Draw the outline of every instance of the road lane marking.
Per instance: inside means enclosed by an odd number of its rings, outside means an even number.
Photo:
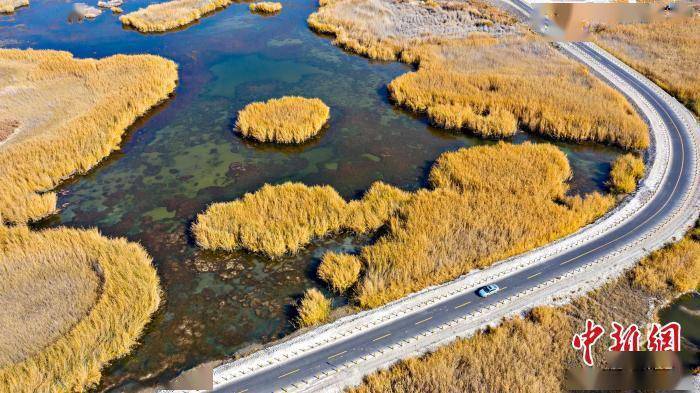
[[[250,390],[248,389],[244,389],[237,392],[238,393],[244,393]]]
[[[471,303],[471,301],[468,301],[455,307],[455,309],[458,309],[467,305]]]
[[[329,360],[333,358],[337,357],[346,353],[347,353],[347,350],[343,350],[345,351],[342,351],[333,355],[328,357],[327,359]]]
[[[299,371],[300,371],[300,369],[296,369],[294,370],[289,372],[282,375],[277,378],[280,379],[295,373]]]
[[[504,290],[508,288],[509,287],[503,286],[505,287],[501,287],[501,290]]]
[[[432,319],[433,318],[432,316],[427,318],[426,318],[415,323],[414,325],[418,325]]]
[[[533,278],[541,274],[543,272],[539,272],[537,273],[536,273],[527,277],[528,280]]]
[[[388,333],[384,335],[376,338],[371,341],[374,342],[375,342],[379,340],[387,337],[391,335],[391,333]]]

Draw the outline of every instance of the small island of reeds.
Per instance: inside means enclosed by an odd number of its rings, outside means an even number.
[[[18,8],[29,5],[29,0],[0,0],[0,14],[5,13],[12,13]]]
[[[255,13],[259,13],[270,14],[279,12],[282,8],[282,4],[278,2],[270,2],[264,1],[266,2],[261,2],[251,3],[249,7],[250,11]]]
[[[206,14],[227,6],[233,1],[231,0],[174,0],[161,3],[153,4],[122,16],[119,18],[123,25],[132,27],[141,32],[146,33],[163,32],[185,26],[201,18]]]
[[[308,98],[292,96],[288,96],[277,99],[271,99],[266,102],[256,102],[249,104],[239,112],[236,124],[237,128],[243,136],[261,142],[268,142],[294,144],[305,142],[318,134],[327,122],[330,116],[330,108],[317,98]]]

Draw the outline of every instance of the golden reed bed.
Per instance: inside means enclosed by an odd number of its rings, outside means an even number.
[[[130,13],[121,16],[120,20],[124,26],[130,26],[141,32],[146,33],[163,32],[185,26],[198,20],[206,14],[227,6],[231,4],[233,0],[174,0],[161,3],[153,4]]]
[[[24,226],[6,227],[0,225],[0,269],[3,273],[0,282],[0,319],[4,332],[0,340],[0,390],[11,392],[79,391],[99,382],[101,368],[110,361],[128,353],[159,304],[160,294],[158,279],[150,258],[141,246],[122,239],[107,239],[94,230],[79,230],[63,228],[34,232]]]
[[[91,59],[75,59],[69,52],[0,49],[0,88],[13,93],[0,95],[0,107],[8,109],[0,113],[0,124],[5,124],[4,139],[0,144],[0,218],[10,222],[24,222],[41,218],[56,211],[56,196],[51,190],[64,180],[77,173],[84,173],[117,148],[127,127],[152,107],[168,97],[174,90],[178,79],[176,63],[159,57],[147,55],[129,56],[118,55],[99,60]]]
[[[663,19],[647,24],[626,24],[603,28],[594,35],[595,42],[649,78],[655,83],[686,104],[696,115],[700,115],[700,55],[700,13],[696,12],[694,16],[687,18],[675,18]]]
[[[68,52],[0,49],[0,91],[0,107],[8,109],[0,115],[0,229],[0,323],[4,329],[0,344],[0,386],[14,392],[55,391],[80,391],[99,382],[101,368],[110,361],[126,354],[135,343],[160,301],[160,291],[157,277],[149,256],[140,246],[121,239],[107,239],[94,230],[81,230],[62,228],[37,232],[30,231],[23,223],[41,218],[56,211],[56,195],[50,191],[70,176],[87,171],[117,147],[126,128],[151,107],[170,95],[177,83],[177,66],[171,61],[155,56],[114,56],[101,60],[75,59]]]

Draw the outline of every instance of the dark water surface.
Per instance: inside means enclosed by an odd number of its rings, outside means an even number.
[[[105,234],[140,242],[152,255],[163,285],[164,303],[133,353],[106,368],[100,389],[130,389],[169,379],[180,371],[205,361],[222,358],[249,344],[277,339],[290,331],[291,304],[307,287],[322,286],[313,279],[314,265],[327,249],[350,249],[363,241],[344,236],[318,241],[298,256],[275,261],[247,253],[215,253],[196,250],[187,231],[194,217],[212,202],[235,199],[268,183],[279,183],[289,180],[334,186],[345,198],[356,198],[377,179],[408,190],[422,187],[431,164],[443,152],[490,142],[474,137],[431,129],[423,119],[394,108],[387,100],[386,83],[411,68],[401,64],[375,62],[345,53],[308,29],[305,20],[315,7],[314,1],[285,1],[282,13],[268,18],[248,13],[247,4],[235,4],[175,33],[147,35],[122,28],[117,18],[108,11],[93,21],[69,22],[72,3],[53,0],[32,0],[31,6],[9,16],[0,16],[0,44],[9,47],[69,50],[78,57],[101,57],[119,53],[155,53],[175,60],[180,66],[180,83],[175,96],[130,128],[121,149],[88,174],[72,180],[60,188],[61,213],[45,222],[45,226],[97,227]],[[247,103],[285,95],[319,97],[331,107],[331,124],[319,138],[303,146],[281,148],[242,141],[232,130],[236,112]],[[556,143],[569,156],[574,169],[573,192],[604,190],[610,163],[620,151],[603,146]],[[145,5],[149,1],[127,0],[123,7],[126,13]],[[520,132],[513,142],[535,139]]]
[[[700,367],[700,293],[696,292],[692,292],[684,295],[676,299],[668,306],[659,311],[659,318],[662,323],[677,322],[681,325],[681,331],[682,335],[680,356],[683,363],[687,369],[692,370]]]

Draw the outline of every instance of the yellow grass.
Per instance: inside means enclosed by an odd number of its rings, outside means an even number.
[[[633,279],[635,284],[656,293],[674,293],[692,291],[700,288],[700,246],[699,237],[694,240],[686,238],[680,242],[664,249],[653,253],[651,257],[644,260],[633,272]]]
[[[618,25],[605,28],[594,36],[597,43],[625,62],[645,75],[657,84],[682,101],[697,114],[700,115],[700,50],[700,16],[697,12],[693,18],[676,18],[664,19],[648,24],[632,24]]]
[[[326,186],[308,187],[302,184],[292,183],[286,183],[276,186],[266,185],[256,192],[247,194],[241,199],[233,202],[217,203],[210,206],[205,213],[199,215],[193,229],[198,244],[203,248],[231,250],[242,248],[255,252],[265,253],[271,256],[279,256],[289,253],[295,253],[315,238],[325,236],[341,227],[346,203],[333,188]]]
[[[448,281],[477,268],[484,268],[498,261],[547,243],[573,232],[601,215],[613,205],[614,198],[595,193],[582,197],[565,196],[571,171],[565,155],[551,144],[537,144],[512,145],[501,143],[494,146],[475,147],[441,155],[429,176],[436,190],[420,190],[412,200],[403,205],[389,220],[388,233],[371,246],[363,248],[360,256],[366,269],[356,288],[355,297],[361,307],[375,307],[431,285]]]
[[[353,285],[358,280],[362,267],[362,263],[359,258],[353,255],[331,252],[324,253],[324,255],[321,263],[318,268],[317,273],[319,277],[330,285],[333,290],[339,293],[343,293]]]
[[[23,6],[25,6],[29,5],[29,0],[0,0],[0,13],[10,13],[14,12],[14,10]]]
[[[314,239],[345,230],[366,234],[386,225],[388,230],[373,245],[363,248],[358,258],[334,254],[325,257],[318,274],[339,293],[355,285],[356,299],[361,307],[375,307],[430,285],[446,281],[477,268],[486,267],[499,260],[531,249],[573,232],[601,215],[613,205],[615,198],[594,193],[583,197],[566,196],[571,170],[564,154],[551,144],[500,145],[477,147],[441,155],[431,172],[430,181],[434,189],[408,193],[381,183],[374,184],[362,199],[347,203],[332,188],[289,183],[275,186],[267,185],[237,201],[213,204],[197,218],[193,231],[199,245],[204,248],[232,250],[241,248],[275,257],[297,252]],[[358,260],[362,267],[362,275],[358,270]]]
[[[146,55],[130,56],[118,55],[102,59],[74,59],[69,52],[0,49],[0,90],[14,93],[0,95],[0,122],[10,122],[19,126],[0,145],[0,217],[9,222],[24,222],[41,218],[55,211],[56,197],[50,190],[74,174],[86,172],[117,148],[124,131],[134,120],[160,101],[167,98],[174,89],[177,81],[177,65],[161,57]]]
[[[189,24],[201,18],[206,14],[227,6],[231,4],[233,0],[175,0],[151,5],[119,17],[122,24],[126,26],[130,26],[141,32],[147,33],[156,32],[162,32],[178,28]]]
[[[478,39],[438,45],[425,45],[404,55],[420,63],[419,71],[402,75],[389,84],[390,95],[397,103],[414,111],[426,113],[433,123],[444,128],[460,130],[464,129],[486,137],[505,137],[513,135],[520,125],[529,131],[561,139],[604,142],[630,149],[644,149],[650,144],[647,127],[624,97],[589,73],[587,69],[562,55],[545,42],[527,42],[523,40],[502,40],[498,43],[490,43],[486,40]]]
[[[348,203],[330,186],[310,186],[290,182],[279,185],[266,185],[256,192],[246,194],[242,199],[230,202],[212,204],[205,212],[199,215],[193,229],[198,245],[204,248],[213,249],[233,250],[241,248],[275,257],[297,252],[313,240],[346,229],[361,233],[368,232],[378,228],[398,206],[405,193],[390,186],[380,183],[375,183],[362,200]]]
[[[159,304],[160,294],[158,279],[150,259],[142,247],[122,239],[107,239],[94,230],[56,229],[33,233],[23,226],[11,227],[0,226],[0,269],[3,273],[3,279],[0,283],[0,321],[4,327],[0,345],[0,385],[3,391],[21,392],[81,390],[100,381],[100,368],[108,362],[129,352]]]
[[[278,12],[282,10],[282,4],[278,2],[257,2],[250,4],[249,8],[251,12],[268,13],[274,13]]]
[[[272,98],[266,102],[256,102],[249,104],[238,113],[236,126],[243,136],[251,138],[261,142],[292,143],[303,143],[317,134],[328,120],[330,115],[330,109],[318,98],[293,97]]]
[[[297,311],[298,311],[297,324],[300,327],[306,327],[316,325],[327,321],[330,316],[331,310],[331,300],[327,298],[316,288],[311,288],[306,291],[302,299],[300,300]]]
[[[654,286],[644,289],[634,284],[641,271],[651,269],[655,271],[652,282],[659,283],[672,282],[682,276],[681,281],[696,285],[689,290],[697,288],[700,272],[697,265],[700,258],[700,243],[686,239],[647,258],[631,274],[588,294],[569,305],[557,308],[547,307],[536,308],[525,318],[514,318],[497,327],[478,334],[468,339],[460,339],[420,358],[409,359],[367,377],[362,385],[349,391],[354,393],[423,392],[551,392],[564,391],[565,368],[581,366],[580,355],[571,349],[571,338],[582,329],[587,317],[608,328],[612,319],[625,325],[633,322],[643,326],[648,320],[649,301],[658,298],[668,299],[682,291],[688,290],[687,286]],[[605,336],[596,346],[595,361],[600,364],[602,352],[610,342]],[[670,263],[674,269],[664,268]],[[689,251],[693,257],[685,256]]]
[[[520,126],[530,131],[553,137],[578,141],[595,141],[614,144],[630,149],[644,149],[650,145],[647,127],[623,96],[588,73],[586,68],[561,54],[548,43],[537,40],[504,11],[479,1],[455,2],[441,1],[423,2],[412,0],[397,2],[386,0],[327,0],[321,2],[319,10],[308,18],[309,25],[317,31],[334,35],[337,44],[357,53],[376,59],[405,61],[419,64],[419,70],[399,77],[390,83],[389,90],[394,101],[414,111],[425,113],[434,124],[444,128],[469,131],[485,137],[510,137]]]
[[[644,176],[645,168],[644,163],[642,159],[632,154],[626,154],[619,157],[613,162],[610,177],[610,184],[613,191],[619,193],[628,193],[632,192],[636,189],[638,181]]]

